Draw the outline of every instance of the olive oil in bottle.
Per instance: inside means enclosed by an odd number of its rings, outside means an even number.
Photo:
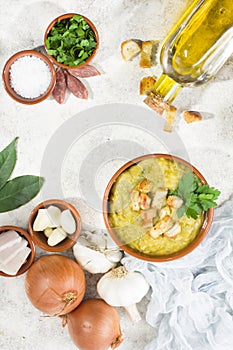
[[[214,76],[223,65],[233,52],[233,0],[195,0],[181,18],[168,35],[162,44],[160,51],[160,61],[162,66],[163,72],[154,87],[153,92],[169,102],[174,100],[182,86],[194,86],[205,83]]]

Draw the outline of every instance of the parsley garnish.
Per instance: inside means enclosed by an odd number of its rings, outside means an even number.
[[[178,186],[176,190],[169,190],[168,195],[176,195],[183,199],[184,203],[183,203],[182,207],[177,210],[177,214],[179,218],[183,216],[186,213],[187,216],[192,218],[197,219],[198,215],[203,211],[206,211],[212,207],[218,206],[215,200],[217,200],[221,192],[213,187],[211,187],[207,184],[201,184],[197,177],[191,172],[187,172],[180,180]]]
[[[95,34],[89,24],[84,20],[82,16],[78,15],[74,15],[73,17],[66,19],[61,20],[56,23],[50,31],[46,40],[46,47],[47,53],[53,56],[58,62],[71,67],[74,66],[78,66],[82,64],[86,61],[89,56],[91,56],[97,44]]]

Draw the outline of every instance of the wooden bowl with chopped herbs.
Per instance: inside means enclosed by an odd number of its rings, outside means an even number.
[[[96,54],[99,44],[99,36],[95,25],[87,18],[79,14],[65,14],[58,17],[51,22],[46,30],[44,38],[45,49],[53,63],[63,68],[75,68],[89,64]]]

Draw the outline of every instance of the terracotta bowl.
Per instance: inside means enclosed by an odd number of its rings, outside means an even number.
[[[37,205],[31,213],[29,218],[28,225],[28,230],[34,242],[38,246],[43,249],[47,251],[54,252],[61,252],[66,250],[72,247],[77,241],[79,237],[81,230],[81,219],[79,214],[75,207],[69,203],[62,200],[52,199],[53,200],[48,200],[41,203]],[[74,234],[68,236],[61,242],[55,246],[49,246],[47,242],[47,238],[42,231],[33,231],[33,224],[36,217],[39,209],[43,209],[52,205],[57,206],[62,211],[67,209],[70,210],[76,222],[76,230]]]
[[[145,159],[154,158],[164,158],[169,159],[182,164],[189,168],[194,174],[198,177],[202,184],[206,184],[207,183],[205,179],[198,170],[189,163],[182,159],[171,155],[163,154],[150,154],[143,156],[139,157],[130,161],[121,167],[113,176],[109,182],[107,186],[104,194],[103,207],[103,213],[105,224],[110,234],[113,239],[118,245],[122,249],[127,253],[139,259],[154,262],[164,262],[180,258],[188,254],[196,248],[200,244],[207,234],[210,228],[213,219],[213,215],[214,211],[213,208],[209,209],[205,214],[203,224],[199,232],[196,237],[188,246],[177,252],[173,253],[169,255],[148,255],[133,249],[128,245],[121,241],[114,230],[111,224],[109,217],[109,211],[110,201],[109,199],[111,192],[113,186],[120,174],[132,166]]]
[[[99,35],[97,30],[95,26],[89,19],[82,15],[80,15],[89,25],[93,31],[95,35],[95,38],[97,43],[96,47],[93,52],[91,56],[89,56],[83,64],[76,66],[70,67],[58,62],[53,56],[48,54],[48,56],[53,63],[65,69],[70,69],[80,67],[82,67],[90,63],[96,54],[97,51],[99,46]],[[54,25],[60,20],[67,19],[73,17],[74,15],[78,15],[80,14],[71,13],[67,13],[69,14],[64,14],[56,18],[50,23],[45,32],[44,39],[44,44],[46,50],[46,40],[49,33]]]
[[[56,75],[54,67],[50,60],[44,55],[42,53],[32,50],[25,50],[23,51],[17,52],[17,53],[10,57],[8,61],[6,63],[3,69],[2,76],[6,92],[16,101],[23,104],[26,104],[30,105],[38,103],[43,101],[48,98],[52,91],[55,85],[56,81]],[[44,61],[49,67],[51,72],[51,81],[49,86],[45,93],[44,93],[38,97],[34,98],[26,98],[19,95],[16,92],[12,87],[10,81],[10,69],[12,64],[18,59],[25,56],[34,56],[38,57]]]
[[[35,251],[35,246],[32,239],[28,233],[23,229],[19,227],[13,226],[4,226],[0,227],[0,234],[4,234],[2,233],[9,230],[13,230],[15,231],[21,236],[28,241],[28,246],[31,250],[31,252],[26,261],[21,267],[17,273],[16,275],[9,275],[1,271],[0,272],[0,276],[9,277],[15,277],[20,275],[26,272],[34,262],[36,252]]]

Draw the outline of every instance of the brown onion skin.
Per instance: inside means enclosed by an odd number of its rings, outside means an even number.
[[[123,340],[120,327],[120,322],[118,313],[116,309],[108,304],[102,299],[88,299],[80,304],[79,307],[66,316],[66,320],[71,338],[75,345],[81,350],[106,350],[110,348],[114,349],[120,345]]]
[[[52,316],[58,316],[67,314],[76,308],[83,299],[86,285],[85,278],[83,271],[77,263],[70,259],[64,256],[56,254],[48,255],[42,257],[35,262],[28,271],[26,275],[25,284],[26,293],[30,301],[36,308],[45,313]],[[66,301],[62,300],[66,296],[75,296],[76,298],[71,298]],[[75,293],[73,294],[67,294],[68,293]]]

